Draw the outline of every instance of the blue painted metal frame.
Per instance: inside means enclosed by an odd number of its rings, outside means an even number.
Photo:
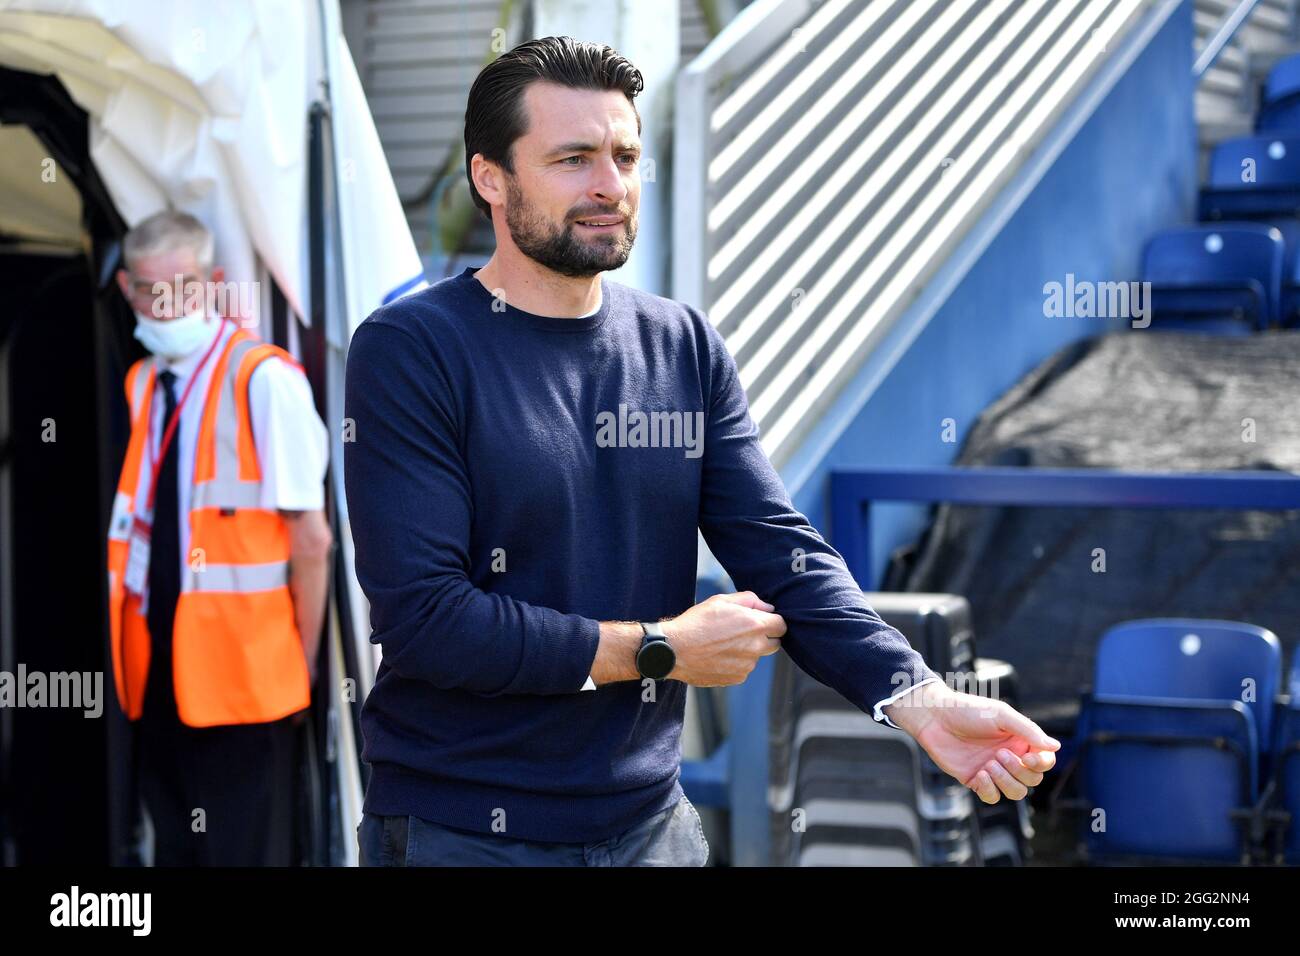
[[[874,501],[903,501],[979,505],[1041,507],[1214,508],[1270,510],[1300,508],[1300,476],[1287,473],[1256,471],[1189,473],[1124,472],[1095,469],[1055,469],[999,467],[948,467],[944,468],[835,470],[831,475],[831,530],[834,544],[856,580],[867,590],[872,589],[870,508]]]

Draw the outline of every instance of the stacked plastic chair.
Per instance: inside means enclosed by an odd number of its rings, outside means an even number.
[[[769,711],[769,795],[773,859],[794,866],[1015,865],[1023,862],[1030,833],[1024,801],[985,807],[971,792],[941,770],[908,734],[873,720],[839,694],[808,676],[784,655],[777,655]],[[1001,700],[1014,685],[1014,670],[1004,662],[975,659],[969,604],[957,595],[870,593],[866,597],[883,619],[902,632],[938,674],[973,674],[976,689],[995,676]]]
[[[1273,761],[1269,757],[1281,680],[1281,648],[1275,635],[1262,628],[1237,622],[1182,619],[1150,619],[1124,623],[1106,631],[1098,647],[1094,686],[1082,699],[1078,731],[1083,844],[1089,860],[1096,863],[1253,862],[1264,808],[1258,804],[1262,781],[1270,777]]]

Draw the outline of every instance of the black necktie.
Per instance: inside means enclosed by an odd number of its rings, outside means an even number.
[[[149,594],[147,618],[152,650],[146,695],[145,713],[161,717],[175,712],[172,666],[172,631],[180,584],[180,556],[178,510],[178,465],[179,423],[162,459],[155,493],[149,564]],[[177,375],[164,369],[157,374],[166,398],[160,438],[165,433],[177,403],[174,386]],[[158,707],[150,707],[151,702],[157,702]]]

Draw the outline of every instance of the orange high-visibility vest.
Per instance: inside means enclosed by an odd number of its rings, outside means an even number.
[[[174,689],[180,720],[192,727],[269,722],[301,710],[310,704],[308,668],[296,624],[289,582],[290,539],[287,525],[277,510],[260,507],[261,469],[253,437],[249,406],[249,378],[259,363],[275,355],[302,369],[289,353],[239,328],[213,357],[216,361],[207,390],[196,447],[190,512],[190,553],[185,559],[173,630]],[[112,660],[119,703],[130,720],[140,719],[151,652],[150,635],[139,597],[123,586],[142,456],[147,440],[157,368],[151,355],[132,364],[125,385],[132,426],[109,529],[108,556]]]

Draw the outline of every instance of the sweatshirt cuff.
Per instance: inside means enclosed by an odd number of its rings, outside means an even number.
[[[914,685],[910,685],[901,689],[889,697],[875,704],[872,717],[876,721],[882,721],[891,727],[902,730],[887,715],[883,713],[882,708],[894,702],[914,690],[940,678],[936,677],[928,677]]]
[[[570,694],[578,692],[586,670],[590,676],[600,643],[600,622],[577,614],[560,612],[543,608],[541,629],[523,643],[524,656],[513,681],[500,692],[511,694]]]

